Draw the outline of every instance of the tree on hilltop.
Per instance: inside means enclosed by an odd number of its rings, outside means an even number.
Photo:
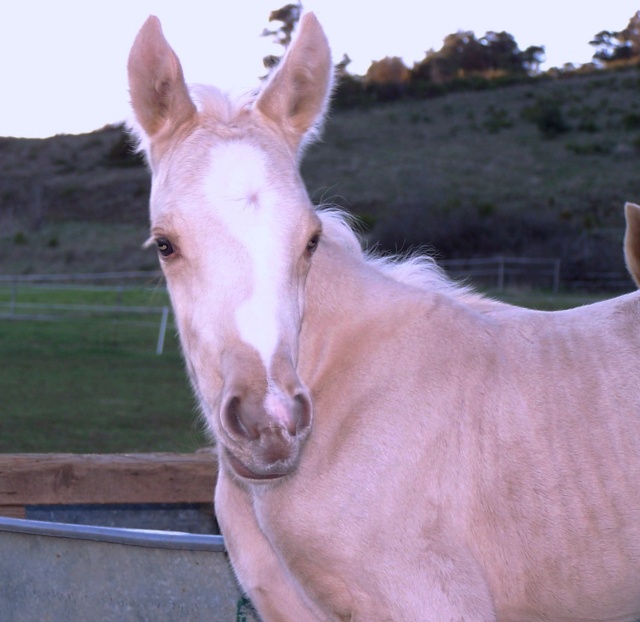
[[[405,84],[408,80],[410,76],[410,70],[404,64],[401,58],[397,57],[385,57],[384,59],[372,62],[364,78],[366,83],[387,84]]]
[[[541,63],[544,59],[544,46],[531,46],[523,52],[519,48],[513,36],[506,32],[489,31],[479,40],[472,31],[459,31],[445,37],[442,48],[438,51],[430,50],[426,55],[424,60],[414,66],[412,73],[414,79],[439,83],[474,75],[494,76],[499,75],[521,76],[537,72]]]
[[[540,72],[540,66],[545,60],[545,46],[530,46],[521,53],[520,57],[523,67],[528,74],[535,75]]]
[[[278,28],[274,30],[264,29],[261,35],[262,37],[270,36],[274,38],[275,42],[283,46],[285,51],[291,42],[292,35],[301,17],[303,8],[302,4],[299,2],[296,4],[288,4],[278,9],[271,11],[269,18],[269,22],[279,21],[283,24]],[[263,63],[269,70],[279,63],[280,57],[273,55],[263,58]]]
[[[601,31],[595,35],[593,40],[588,43],[597,49],[592,58],[607,64],[613,63],[617,61],[627,61],[636,58],[640,58],[640,11],[637,11],[631,18],[626,28],[618,32],[606,30]]]

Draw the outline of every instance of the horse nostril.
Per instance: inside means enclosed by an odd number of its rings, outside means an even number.
[[[310,426],[312,405],[306,393],[300,392],[292,397],[278,396],[272,396],[263,403],[248,396],[235,395],[229,398],[224,405],[221,414],[223,425],[232,436],[252,441],[258,440],[265,433],[271,434],[278,429],[292,437],[307,431]]]
[[[294,402],[295,420],[296,422],[293,434],[299,433],[306,429],[310,426],[312,408],[310,398],[304,393],[299,393],[294,396]]]
[[[223,417],[230,431],[239,436],[245,437],[250,440],[254,440],[258,438],[259,432],[254,422],[243,413],[243,403],[239,396],[233,396],[227,402],[223,410]]]

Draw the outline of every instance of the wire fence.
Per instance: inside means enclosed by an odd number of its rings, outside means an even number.
[[[634,290],[635,286],[630,276],[626,270],[579,271],[575,266],[564,268],[560,259],[505,257],[499,256],[494,258],[458,259],[440,261],[440,265],[454,278],[462,278],[477,286],[482,285],[501,292],[508,288],[527,287],[546,290],[556,294],[561,290],[567,292],[615,292],[619,293]]]
[[[72,321],[78,318],[98,318],[157,328],[156,353],[162,355],[167,330],[173,324],[169,299],[161,272],[142,271],[38,275],[0,275],[0,320]],[[560,259],[496,257],[487,259],[455,259],[438,262],[450,276],[502,292],[507,288],[524,286],[537,287],[557,294],[563,285]],[[607,282],[612,288],[632,289],[632,283],[627,274],[585,275],[583,280],[588,283],[590,278]]]
[[[560,288],[561,270],[561,259],[522,258],[504,257],[500,256],[493,258],[443,260],[438,263],[454,278],[463,278],[477,284],[483,284],[494,288],[499,292],[503,292],[508,285],[523,283],[540,286],[550,290],[557,294]]]
[[[107,273],[56,274],[50,275],[0,275],[0,319],[7,320],[52,321],[71,321],[83,318],[99,318],[117,322],[123,322],[149,327],[157,326],[156,352],[159,356],[163,352],[167,329],[170,324],[170,306],[167,292],[160,272],[113,272]]]

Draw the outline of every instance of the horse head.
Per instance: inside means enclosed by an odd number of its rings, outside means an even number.
[[[151,243],[156,246],[171,298],[187,368],[205,418],[217,441],[221,460],[240,478],[254,480],[277,479],[295,470],[304,441],[312,427],[312,398],[297,373],[298,344],[304,310],[304,290],[313,255],[321,240],[321,225],[299,175],[299,162],[304,147],[317,131],[327,107],[332,77],[331,55],[325,36],[313,14],[304,15],[297,36],[278,66],[254,98],[233,102],[213,87],[187,87],[179,59],[164,38],[158,18],[149,17],[138,34],[129,56],[128,69],[134,131],[146,156],[152,175],[150,202]]]

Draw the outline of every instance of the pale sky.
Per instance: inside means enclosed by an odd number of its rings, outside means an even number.
[[[84,133],[124,120],[129,114],[126,69],[127,55],[137,32],[149,13],[160,17],[166,37],[180,58],[188,82],[208,83],[238,93],[253,89],[264,72],[261,58],[270,53],[281,54],[282,48],[259,36],[268,23],[269,12],[286,4],[290,0],[116,0],[4,0],[0,6],[0,56],[2,83],[0,110],[0,136],[45,137],[60,133]],[[445,36],[460,30],[471,30],[480,38],[488,30],[510,32],[522,51],[531,45],[545,45],[547,60],[543,68],[590,61],[594,50],[588,43],[599,30],[622,30],[640,5],[640,0],[611,0],[579,3],[567,0],[536,0],[530,4],[508,0],[451,0],[429,3],[422,0],[395,0],[385,3],[357,0],[305,0],[303,9],[314,11],[325,28],[337,63],[346,52],[352,60],[349,72],[364,75],[371,62],[389,56],[400,56],[408,67],[423,59],[428,48],[439,49]]]

